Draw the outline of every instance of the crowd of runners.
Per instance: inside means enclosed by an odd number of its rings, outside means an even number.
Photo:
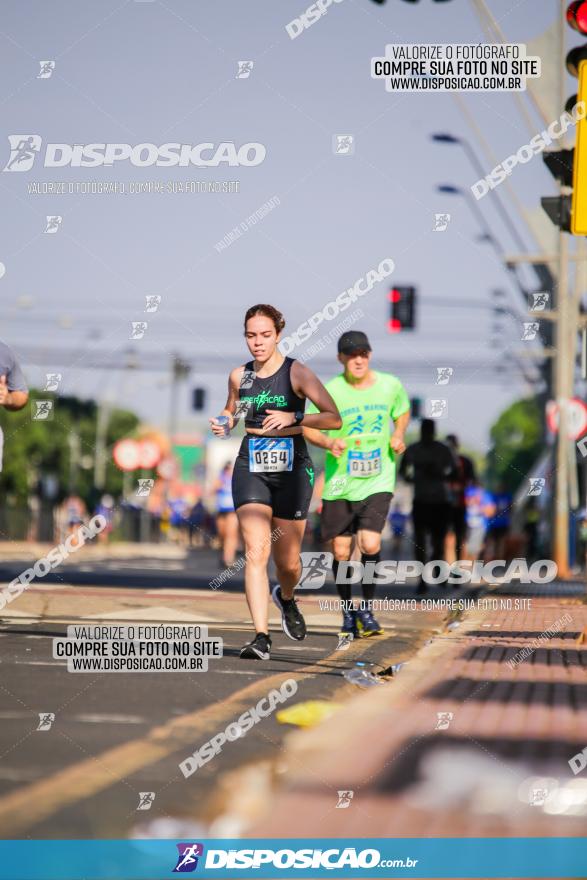
[[[333,571],[342,610],[341,634],[361,639],[384,633],[373,613],[374,583],[362,583],[362,599],[355,604],[349,584],[337,582],[339,564],[352,559],[375,563],[380,560],[382,532],[387,522],[396,482],[396,461],[402,454],[401,475],[414,489],[413,524],[417,560],[444,560],[444,544],[448,528],[454,529],[458,560],[466,533],[464,487],[475,480],[472,461],[459,453],[457,437],[451,436],[446,444],[435,440],[435,421],[423,419],[420,441],[406,448],[405,435],[410,419],[410,399],[398,377],[371,368],[372,348],[364,331],[347,331],[338,338],[337,350],[342,371],[324,385],[306,364],[281,354],[278,345],[285,323],[282,314],[270,304],[252,306],[245,315],[244,336],[252,359],[230,371],[226,405],[218,417],[209,420],[214,434],[222,438],[242,417],[245,433],[232,473],[231,493],[245,552],[245,591],[255,635],[241,650],[242,659],[269,659],[272,644],[268,622],[270,594],[281,614],[282,630],[291,640],[304,640],[307,628],[294,594],[302,574],[300,555],[316,474],[306,443],[326,450],[320,511],[320,539],[333,555]],[[278,581],[270,590],[268,570],[272,554]],[[218,489],[228,498],[227,468]],[[417,588],[421,594],[427,587],[422,580]],[[235,535],[228,556],[233,557]]]
[[[410,420],[410,399],[398,377],[371,368],[372,348],[364,331],[345,331],[337,341],[338,374],[324,385],[307,365],[281,354],[278,344],[286,322],[279,310],[267,304],[252,306],[244,317],[244,337],[252,359],[230,371],[226,408],[210,421],[213,434],[224,438],[242,418],[246,430],[235,462],[226,462],[211,490],[216,512],[215,524],[201,497],[187,515],[177,510],[178,524],[188,527],[190,545],[216,527],[223,567],[233,566],[241,541],[245,556],[245,590],[255,635],[242,649],[242,658],[269,659],[271,648],[268,620],[270,595],[281,613],[283,631],[292,640],[303,640],[307,629],[294,594],[302,576],[300,554],[310,515],[319,517],[315,537],[321,546],[332,553],[332,569],[342,612],[340,635],[363,639],[384,633],[372,610],[376,585],[367,577],[361,585],[362,596],[353,598],[351,585],[338,576],[340,564],[352,560],[376,564],[380,560],[382,533],[389,522],[397,550],[404,536],[409,516],[395,498],[397,474],[412,487],[411,517],[413,556],[422,566],[445,559],[447,532],[454,534],[454,559],[463,560],[465,537],[474,556],[505,558],[512,499],[503,486],[492,498],[478,485],[472,461],[460,453],[458,439],[450,434],[443,443],[435,437],[436,421],[422,419],[420,440],[406,447],[405,436]],[[0,343],[0,407],[20,410],[28,398],[25,382],[12,351]],[[71,493],[59,508],[57,522],[59,538],[75,529],[87,514],[83,500]],[[539,510],[530,506],[526,526],[528,555],[535,553]],[[317,479],[307,443],[324,451],[324,470]],[[98,509],[112,526],[113,498],[105,495]],[[278,581],[270,590],[268,568],[272,555]],[[415,588],[423,594],[428,586],[422,578]]]

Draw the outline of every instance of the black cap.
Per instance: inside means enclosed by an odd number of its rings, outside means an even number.
[[[361,350],[372,351],[369,341],[366,334],[360,331],[349,331],[342,334],[338,340],[338,352],[343,354],[350,355],[357,350]]]

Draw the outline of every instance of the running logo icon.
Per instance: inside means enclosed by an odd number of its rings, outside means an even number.
[[[435,729],[438,730],[444,730],[448,729],[453,718],[455,713],[449,712],[438,712],[437,715],[437,723]]]
[[[444,418],[448,418],[448,401],[445,399],[431,399],[426,402],[427,417],[433,419]]]
[[[50,730],[55,719],[55,713],[38,713],[39,717],[39,723],[36,729],[38,731],[45,731]]]
[[[354,155],[354,150],[355,144],[353,135],[334,135],[332,143],[333,151],[335,155],[340,155],[347,156]]]
[[[51,77],[53,72],[55,69],[55,61],[50,60],[48,61],[39,61],[40,71],[38,75],[37,74],[37,79],[47,79]]]
[[[297,585],[297,589],[319,589],[324,585],[327,572],[331,569],[333,561],[333,554],[330,552],[301,552],[300,557],[302,568],[302,572]]]
[[[62,379],[62,373],[46,373],[46,383],[43,391],[58,391],[60,383]]]
[[[530,496],[537,496],[541,495],[546,483],[546,478],[529,478],[529,489],[527,495]]]
[[[540,806],[544,805],[548,796],[548,789],[532,789],[529,801],[529,806]]]
[[[521,337],[521,341],[529,341],[536,339],[540,326],[539,322],[523,322],[523,332]]]
[[[251,388],[255,379],[256,375],[255,371],[245,369],[241,377],[240,384],[240,388],[246,390]]]
[[[148,327],[148,323],[145,321],[138,321],[136,322],[131,322],[131,330],[130,339],[141,339],[143,338]]]
[[[443,232],[447,229],[451,219],[451,215],[447,213],[435,213],[435,217],[434,224],[432,231],[437,232]]]
[[[194,872],[198,864],[198,860],[203,854],[204,848],[202,843],[180,843],[176,845],[179,853],[177,863],[172,872],[183,873]]]
[[[29,171],[33,166],[36,156],[39,152],[42,141],[41,137],[37,135],[8,135],[11,152],[10,158],[2,171]]]
[[[136,809],[138,811],[142,811],[150,809],[154,801],[156,796],[156,792],[139,792],[139,803]]]
[[[436,385],[447,385],[455,370],[451,367],[436,367],[437,372]]]
[[[63,219],[61,215],[46,215],[46,225],[44,233],[49,234],[53,234],[57,233],[62,223],[62,219]]]
[[[33,403],[35,409],[32,415],[32,420],[53,420],[53,400],[35,400]]]
[[[238,61],[238,69],[237,73],[236,78],[244,79],[249,77],[252,71],[254,65],[254,61]]]
[[[547,292],[530,293],[530,311],[543,311],[547,309],[550,299],[550,294]]]

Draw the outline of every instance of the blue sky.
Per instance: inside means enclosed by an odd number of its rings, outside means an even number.
[[[387,94],[382,82],[370,78],[370,62],[390,42],[477,42],[486,40],[471,3],[461,0],[446,3],[354,0],[331,4],[326,15],[292,41],[284,26],[306,9],[305,0],[227,0],[73,3],[25,2],[5,5],[0,29],[3,166],[8,158],[8,134],[36,133],[47,143],[141,143],[260,142],[267,148],[265,162],[252,168],[135,168],[127,162],[111,168],[32,168],[30,172],[0,175],[3,209],[1,301],[3,306],[1,337],[20,355],[30,384],[42,384],[47,369],[62,372],[64,393],[111,398],[136,410],[149,423],[165,425],[169,398],[169,371],[142,370],[118,372],[95,367],[96,358],[122,365],[127,348],[134,347],[143,364],[163,368],[174,352],[194,360],[194,370],[180,397],[180,427],[189,431],[199,423],[190,409],[190,390],[197,385],[207,388],[210,416],[223,406],[228,369],[247,358],[241,332],[244,310],[255,302],[272,302],[284,312],[290,331],[387,256],[396,262],[392,281],[418,287],[418,329],[412,334],[387,334],[386,283],[379,285],[358,304],[365,314],[354,326],[368,333],[374,349],[374,365],[403,377],[411,396],[449,398],[449,418],[442,424],[479,450],[487,447],[489,426],[501,410],[526,390],[518,371],[495,374],[503,355],[492,345],[491,290],[503,288],[507,301],[519,308],[522,299],[488,243],[479,242],[479,226],[464,197],[437,193],[439,183],[467,189],[478,178],[460,147],[431,142],[430,134],[439,130],[467,138],[480,151],[455,99],[449,94]],[[239,180],[239,192],[231,194],[41,195],[27,192],[31,182],[135,181]],[[463,94],[469,112],[501,161],[530,138],[512,95],[502,93]],[[488,4],[510,42],[529,42],[552,24],[561,7],[557,2],[494,0]],[[532,211],[555,188],[539,156],[514,171],[511,181],[522,203]],[[220,253],[213,245],[272,197],[280,199],[273,211]],[[487,223],[509,252],[517,250],[488,197],[478,204]],[[325,380],[337,370],[333,344],[310,363]],[[344,158],[332,153],[335,134],[353,134],[355,154]],[[437,365],[454,367],[453,381],[441,394],[434,383]],[[435,212],[451,212],[451,224],[445,233],[432,233]],[[130,343],[130,321],[149,320],[145,338]],[[506,344],[520,350],[516,323],[504,320]],[[43,234],[47,214],[64,217],[58,234]],[[57,64],[50,79],[38,79],[39,61],[52,59]],[[144,315],[145,295],[162,295],[156,315]],[[237,62],[255,61],[249,79],[236,79]],[[505,194],[504,199],[523,238],[532,245]],[[530,110],[538,133],[541,120]]]

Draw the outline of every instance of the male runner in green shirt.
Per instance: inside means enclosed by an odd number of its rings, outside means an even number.
[[[338,407],[343,423],[340,429],[326,432],[304,427],[304,435],[309,442],[327,450],[321,521],[322,540],[331,544],[334,557],[333,570],[336,579],[339,563],[350,559],[353,537],[357,540],[362,563],[379,561],[382,531],[385,525],[395,485],[397,455],[405,451],[404,435],[410,419],[410,402],[404,387],[396,376],[370,369],[371,347],[365,333],[358,331],[348,331],[338,339],[338,359],[345,370],[325,385]],[[351,584],[337,584],[343,610],[342,632],[365,637],[381,634],[383,630],[372,614],[372,601],[375,591],[375,584],[362,584],[364,602],[360,610],[355,611],[351,597]],[[394,431],[390,433],[390,418],[394,423]]]

